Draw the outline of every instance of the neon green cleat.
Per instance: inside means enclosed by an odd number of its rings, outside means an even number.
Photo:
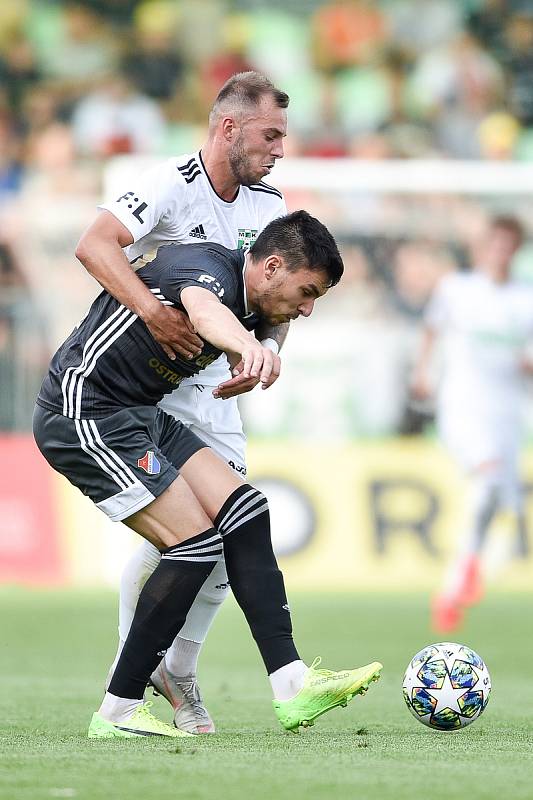
[[[192,737],[192,734],[179,730],[155,717],[150,711],[151,702],[146,702],[138,707],[129,719],[121,723],[114,723],[104,719],[98,712],[94,712],[88,731],[88,738],[112,738],[116,737],[129,738],[143,736],[163,736],[177,738]]]
[[[319,656],[313,662],[306,675],[303,687],[293,699],[286,701],[273,701],[274,710],[282,726],[286,729],[297,733],[299,726],[305,727],[312,726],[317,717],[338,706],[344,706],[356,695],[366,693],[370,683],[379,680],[382,663],[374,662],[361,668],[336,672],[317,668],[321,661]]]

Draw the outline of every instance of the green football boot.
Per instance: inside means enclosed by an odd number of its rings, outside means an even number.
[[[189,733],[178,729],[158,719],[150,712],[151,702],[146,702],[138,707],[129,719],[120,723],[115,723],[105,720],[98,712],[94,712],[88,731],[88,738],[112,738],[116,737],[129,738],[143,736],[161,736],[177,738],[192,737]]]
[[[317,717],[338,706],[344,706],[356,695],[362,695],[366,693],[370,683],[379,679],[382,666],[378,661],[357,669],[340,671],[336,672],[324,669],[316,669],[322,660],[318,657],[313,662],[306,674],[303,687],[294,698],[286,701],[273,701],[274,710],[282,726],[286,729],[297,733],[299,726],[305,727],[312,726]]]

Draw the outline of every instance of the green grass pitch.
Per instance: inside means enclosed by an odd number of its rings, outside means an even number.
[[[218,735],[177,742],[159,739],[100,742],[85,739],[91,712],[98,707],[105,675],[115,647],[116,596],[109,592],[61,592],[0,589],[0,799],[5,800],[44,800],[73,797],[82,800],[295,800],[411,800],[419,797],[434,800],[532,800],[533,791],[533,595],[493,595],[472,612],[465,628],[453,638],[471,645],[488,662],[494,691],[484,716],[465,731],[438,734],[417,723],[404,706],[400,684],[407,661],[420,647],[439,639],[428,630],[426,597],[418,595],[293,595],[292,602],[296,638],[303,657],[309,661],[319,653],[326,667],[356,666],[378,658],[384,663],[383,678],[362,698],[355,698],[346,709],[337,709],[317,720],[315,727],[296,735],[284,733],[273,718],[269,685],[243,619],[233,601],[228,601],[217,619],[201,659],[200,674],[204,697],[218,724]],[[165,701],[157,697],[155,710],[171,720]]]

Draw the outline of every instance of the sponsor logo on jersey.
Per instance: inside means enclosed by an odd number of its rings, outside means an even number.
[[[206,274],[202,274],[197,278],[197,282],[205,284],[210,288],[210,290],[220,298],[223,298],[225,290],[220,283],[215,277]]]
[[[257,237],[258,229],[238,228],[238,238],[237,244],[238,248],[249,249]]]
[[[130,191],[117,198],[116,202],[119,203],[125,201],[133,216],[143,225],[145,221],[141,215],[144,210],[148,208],[147,202],[141,202],[134,192]]]
[[[183,376],[171,370],[164,364],[155,358],[151,358],[148,363],[151,368],[155,370],[158,375],[172,384],[176,386],[183,380]]]
[[[192,229],[189,233],[189,236],[203,240],[207,240],[207,236],[205,232],[202,223]]]
[[[147,474],[151,475],[155,475],[160,473],[161,469],[161,465],[153,451],[148,450],[145,455],[141,458],[137,460],[137,466],[143,469]]]

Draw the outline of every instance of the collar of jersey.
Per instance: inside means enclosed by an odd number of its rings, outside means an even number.
[[[245,279],[245,275],[247,264],[247,258],[248,252],[243,253],[244,256],[242,270],[242,281],[243,291],[244,309],[246,317],[251,313],[248,304],[247,293]]]
[[[221,197],[216,191],[212,183],[211,179],[202,159],[201,150],[198,150],[198,159],[199,161],[213,193],[218,200],[226,205],[231,205],[236,202],[240,192],[240,185],[238,188],[236,193],[234,197],[230,202]]]

